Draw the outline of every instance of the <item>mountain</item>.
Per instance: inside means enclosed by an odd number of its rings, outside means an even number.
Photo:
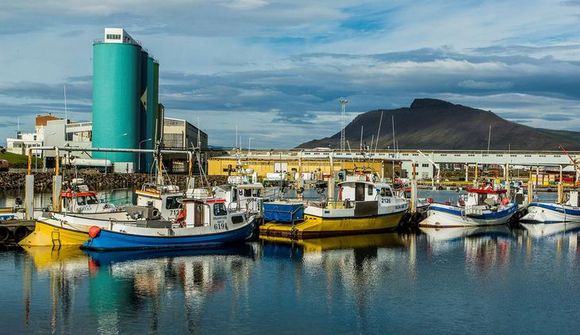
[[[375,110],[358,115],[345,129],[345,136],[352,150],[358,150],[361,137],[361,126],[363,130],[363,143],[370,145],[372,138],[375,145],[377,133],[379,133],[378,149],[385,149],[393,146],[392,121],[394,117],[395,129],[395,138],[400,149],[426,149],[487,150],[489,133],[491,124],[490,150],[558,150],[560,144],[569,150],[580,150],[580,132],[552,130],[529,127],[503,119],[492,112],[460,105],[441,100],[424,98],[414,100],[410,107],[386,110]],[[330,137],[310,141],[299,145],[298,148],[330,147],[335,148],[340,148],[340,131]]]

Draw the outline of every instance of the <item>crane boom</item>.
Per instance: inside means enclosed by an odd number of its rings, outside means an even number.
[[[562,145],[559,145],[560,150],[564,152],[565,154],[570,160],[575,169],[580,170],[580,166],[579,165],[576,161]]]

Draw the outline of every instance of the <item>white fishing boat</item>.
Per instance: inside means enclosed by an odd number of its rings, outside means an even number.
[[[263,217],[263,203],[265,199],[262,194],[265,190],[264,186],[260,183],[245,183],[241,184],[227,184],[213,187],[211,192],[213,197],[219,199],[224,199],[226,206],[229,210],[244,210],[258,218]]]
[[[494,189],[490,186],[486,186],[481,188],[471,188],[467,190],[467,195],[459,199],[456,204],[446,203],[447,204],[435,203],[430,204],[426,218],[418,224],[422,227],[464,227],[494,225],[499,225],[507,223],[513,215],[517,212],[518,208],[506,195],[506,189]]]
[[[89,232],[91,239],[83,244],[82,248],[90,250],[120,250],[143,249],[178,248],[204,247],[244,241],[252,236],[254,228],[255,216],[248,216],[244,210],[228,211],[224,200],[211,198],[207,199],[183,198],[183,210],[175,222],[167,221],[150,221],[146,220],[135,225],[111,222],[108,227],[92,227]]]
[[[566,202],[561,204],[556,203],[538,202],[533,202],[529,204],[527,209],[528,213],[519,220],[521,224],[528,232],[534,236],[543,236],[550,235],[580,227],[580,199],[578,191],[570,191]]]
[[[69,185],[65,185],[66,189],[60,193],[61,209],[61,213],[75,213],[79,214],[88,213],[104,213],[118,211],[117,207],[111,203],[98,198],[96,192],[90,190],[88,186],[82,178],[74,178]]]

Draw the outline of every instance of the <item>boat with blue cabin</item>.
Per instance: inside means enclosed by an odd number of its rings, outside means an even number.
[[[473,188],[467,189],[467,194],[459,199],[456,204],[446,203],[431,203],[428,209],[426,218],[418,224],[422,227],[464,227],[494,225],[506,224],[518,210],[518,206],[509,200],[506,189],[495,189],[489,185],[478,188]]]

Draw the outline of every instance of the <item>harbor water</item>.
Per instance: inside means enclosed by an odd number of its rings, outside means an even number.
[[[521,334],[538,333],[577,334],[580,323],[580,312],[577,307],[580,296],[580,265],[579,230],[565,228],[543,237],[530,236],[525,230],[498,226],[479,229],[449,228],[409,234],[376,234],[293,241],[276,238],[256,239],[245,244],[224,248],[182,251],[85,252],[76,248],[55,250],[39,248],[0,250],[0,304],[4,309],[0,316],[0,333],[11,334],[51,333],[124,334],[130,333],[185,334],[343,334],[428,333],[432,334],[467,333]],[[436,192],[442,202],[453,193]]]

